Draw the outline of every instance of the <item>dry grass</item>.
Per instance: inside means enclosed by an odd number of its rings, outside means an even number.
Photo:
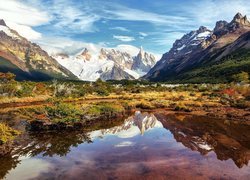
[[[13,97],[12,98],[6,97],[0,98],[0,104],[9,103],[28,103],[40,101],[45,101],[49,99],[50,98],[51,98],[50,96],[46,95],[38,95],[40,96],[32,97],[21,97],[23,98]]]
[[[0,145],[5,143],[9,141],[12,141],[15,137],[16,136],[19,134],[20,134],[20,132],[16,130],[13,129],[5,124],[1,123],[0,124]]]
[[[76,103],[80,104],[86,108],[91,104],[103,101],[107,101],[107,103],[113,103],[114,101],[118,103],[126,104],[125,106],[128,108],[140,108],[144,109],[163,108],[170,108],[168,107],[174,108],[176,105],[181,104],[186,107],[190,108],[203,107],[217,107],[222,105],[220,102],[220,97],[214,97],[207,93],[196,92],[184,91],[168,91],[162,92],[150,91],[152,92],[133,93],[129,93],[123,92],[119,94],[112,93],[108,96],[88,95],[84,97],[78,98],[71,98],[61,99],[60,102]],[[14,98],[8,99],[10,98],[4,98],[0,99],[0,103],[11,103],[15,102],[24,103],[31,103],[37,101],[45,101],[51,98],[50,96],[38,96],[36,97]],[[52,102],[57,99],[51,99],[51,103]],[[244,89],[244,93],[248,91]]]

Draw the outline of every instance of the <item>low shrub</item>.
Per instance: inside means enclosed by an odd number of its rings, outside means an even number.
[[[175,105],[174,111],[180,111],[191,112],[192,110],[185,106],[186,105],[180,104],[176,104],[178,105]]]
[[[143,102],[138,102],[135,106],[136,108],[145,109],[152,109],[155,107],[151,106],[153,105],[148,102],[141,101]]]
[[[45,107],[46,112],[48,116],[52,121],[61,122],[76,122],[80,120],[81,120],[81,116],[83,115],[83,112],[81,108],[75,105],[63,103],[58,103],[57,105],[53,106],[50,107],[50,106]]]
[[[108,114],[110,115],[115,113],[119,113],[125,111],[125,109],[122,105],[118,104],[104,103],[99,103],[97,104],[96,104],[87,108],[87,111],[86,109],[85,114],[92,115],[97,115]]]
[[[20,132],[16,130],[13,129],[7,125],[2,123],[0,123],[0,145],[5,144],[5,143],[13,140],[16,136],[20,134]]]

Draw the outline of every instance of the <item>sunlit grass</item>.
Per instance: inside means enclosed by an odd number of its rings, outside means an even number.
[[[16,130],[13,129],[7,125],[2,123],[0,123],[0,145],[5,143],[9,141],[12,141],[19,133],[20,135],[20,132]]]

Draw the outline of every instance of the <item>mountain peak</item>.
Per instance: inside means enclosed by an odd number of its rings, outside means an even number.
[[[229,22],[225,21],[220,20],[222,21],[217,21],[214,29],[214,32],[224,29],[228,24],[228,23]]]
[[[244,17],[241,13],[237,13],[234,17],[231,23],[231,24],[234,23],[240,24],[243,25],[248,25],[249,27],[250,23],[248,20],[246,14]]]
[[[140,51],[138,52],[143,53],[144,53],[143,47],[141,45],[140,47]]]
[[[198,33],[207,32],[205,31],[210,31],[207,27],[203,26],[200,26],[198,30]]]
[[[242,19],[243,17],[243,15],[242,14],[238,12],[234,17],[233,20]]]
[[[3,26],[7,26],[4,20],[2,19],[0,19],[0,25]]]
[[[139,53],[138,52],[138,56],[141,58],[144,58],[144,55],[145,53],[142,46],[141,45]]]
[[[81,54],[82,58],[83,56],[85,60],[90,61],[91,60],[91,56],[88,49],[86,48],[85,47]]]

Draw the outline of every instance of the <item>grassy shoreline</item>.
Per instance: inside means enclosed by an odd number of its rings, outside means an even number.
[[[28,82],[30,81],[19,82],[15,81],[11,75],[6,74],[1,80],[0,85],[0,115],[1,117],[0,124],[5,123],[12,128],[15,119],[22,119],[32,125],[37,124],[35,131],[39,129],[44,130],[53,128],[57,130],[68,127],[72,129],[82,128],[86,122],[93,122],[101,118],[106,119],[123,115],[127,112],[135,110],[149,110],[159,109],[168,110],[176,112],[183,112],[217,117],[232,120],[245,121],[250,122],[250,88],[249,84],[185,84],[173,85],[161,83],[150,83],[135,81],[104,82],[100,80],[91,83],[81,82],[60,82],[56,81],[48,82]]]

